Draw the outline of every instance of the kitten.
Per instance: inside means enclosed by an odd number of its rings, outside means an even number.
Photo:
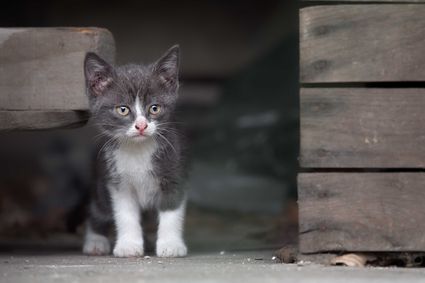
[[[178,87],[179,47],[174,45],[157,62],[147,66],[130,64],[115,68],[93,53],[88,53],[85,58],[84,69],[92,122],[106,138],[99,152],[97,168],[97,182],[94,188],[89,217],[87,224],[83,252],[92,255],[109,254],[110,244],[107,236],[109,224],[114,224],[117,232],[113,254],[118,257],[142,256],[144,252],[143,232],[141,222],[141,212],[151,209],[158,210],[158,228],[156,244],[156,255],[163,257],[178,257],[186,255],[187,249],[183,239],[183,227],[186,195],[184,190],[179,186],[183,169],[181,163],[181,147],[178,136],[174,128],[173,113],[176,104]]]

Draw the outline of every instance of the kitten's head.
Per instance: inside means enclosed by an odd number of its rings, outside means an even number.
[[[118,140],[142,141],[159,134],[161,129],[170,119],[177,100],[179,59],[179,46],[173,46],[157,61],[150,65],[127,65],[119,67],[114,67],[94,53],[88,53],[85,58],[84,69],[87,91],[92,118],[92,122],[101,129],[103,133]]]

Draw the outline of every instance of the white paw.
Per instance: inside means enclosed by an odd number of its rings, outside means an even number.
[[[143,256],[144,252],[143,241],[131,241],[126,240],[128,241],[117,241],[117,242],[113,251],[114,256],[119,257],[138,257]]]
[[[110,253],[110,245],[109,241],[106,237],[99,235],[92,235],[88,237],[85,240],[83,247],[83,253],[89,255],[106,255]]]
[[[157,256],[162,257],[183,257],[187,255],[187,248],[183,241],[184,240],[178,239],[176,240],[159,240],[157,241],[156,252]]]

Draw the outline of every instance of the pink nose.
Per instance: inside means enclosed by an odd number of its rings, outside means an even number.
[[[141,133],[143,133],[143,132],[147,127],[148,126],[146,122],[142,121],[144,122],[138,122],[135,124],[135,128]]]

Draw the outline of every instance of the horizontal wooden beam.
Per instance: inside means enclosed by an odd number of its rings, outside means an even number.
[[[425,5],[392,5],[366,4],[364,5],[340,5],[318,6],[303,8],[300,13],[300,78],[302,83],[357,82],[421,81],[425,81],[425,57],[423,53],[425,46]]]
[[[115,46],[113,36],[108,30],[99,28],[0,28],[0,110],[83,110],[88,108],[85,92],[85,84],[83,68],[84,57],[87,52],[92,51],[97,53],[108,61],[113,62],[115,54]]]
[[[425,89],[392,89],[360,88],[302,88],[300,96],[301,116],[300,120],[301,134],[300,165],[305,168],[425,168]]]
[[[361,252],[394,252],[425,251],[425,223],[423,219],[425,212],[425,192],[424,188],[425,180],[425,173],[306,173],[298,175],[299,191],[300,253],[336,252],[340,251]]]
[[[89,113],[86,111],[0,111],[0,131],[21,130],[40,130],[73,127],[85,125],[89,117]]]

